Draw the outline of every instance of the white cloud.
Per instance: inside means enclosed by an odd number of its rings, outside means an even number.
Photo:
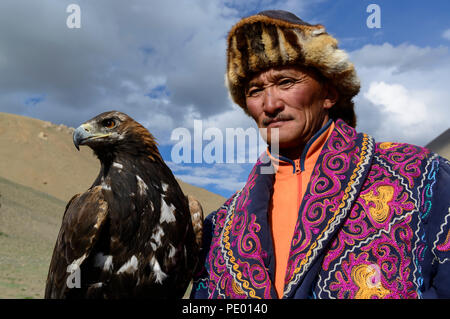
[[[418,99],[414,96],[414,92],[409,91],[403,86],[399,84],[387,84],[381,81],[382,82],[372,82],[367,92],[364,93],[364,97],[366,98],[375,105],[382,107],[382,111],[388,113],[388,116],[393,116],[396,122],[400,125],[416,125],[424,121],[428,123],[429,119],[427,116],[426,107],[423,102]]]
[[[172,125],[176,125],[183,121],[185,109],[189,107],[204,118],[225,110],[229,106],[223,80],[225,65],[225,38],[227,32],[239,15],[238,11],[227,7],[220,1],[202,1],[176,0],[143,2],[139,1],[78,1],[81,9],[82,29],[67,29],[65,22],[67,15],[65,9],[69,1],[54,2],[49,0],[36,1],[18,1],[5,0],[0,3],[0,29],[9,30],[0,40],[2,51],[0,55],[0,99],[1,111],[8,111],[74,126],[105,110],[113,108],[128,113],[139,121],[156,110],[173,119]],[[5,98],[5,92],[9,95],[14,92],[31,92],[35,94],[47,94],[46,102],[34,109],[27,108],[21,101],[12,101]],[[163,82],[167,87],[166,105],[146,97],[151,86]],[[71,115],[61,117],[64,112]]]
[[[385,43],[381,45],[374,45],[370,44],[364,46],[360,49],[356,50],[351,53],[352,60],[356,63],[359,68],[380,68],[378,67],[388,68],[394,73],[409,72],[416,69],[425,70],[439,68],[442,63],[448,63],[449,59],[449,52],[448,47],[442,46],[434,48],[430,47],[419,47],[415,45],[405,43],[395,46],[389,43]]]
[[[450,56],[448,47],[420,47],[409,44],[394,45],[387,43],[381,45],[367,45],[350,53],[351,59],[354,63],[362,84],[360,94],[355,98],[358,121],[358,129],[374,136],[377,141],[389,141],[406,142],[423,146],[440,134],[450,126],[450,110],[446,102],[450,100],[450,92],[447,87],[450,82]]]
[[[445,30],[442,34],[442,37],[445,39],[450,41],[450,29]]]
[[[429,112],[419,93],[411,91],[399,84],[388,84],[384,82],[372,82],[368,90],[362,95],[368,100],[377,107],[379,107],[382,115],[377,132],[378,137],[382,140],[394,139],[399,142],[404,139],[411,140],[420,140],[424,131],[429,131],[432,124],[432,117]],[[393,130],[396,132],[396,136],[391,136]]]

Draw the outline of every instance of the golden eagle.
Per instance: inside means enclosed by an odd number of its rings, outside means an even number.
[[[171,171],[163,161],[154,138],[148,130],[124,113],[112,111],[103,113],[84,123],[73,132],[74,146],[85,145],[91,147],[101,163],[100,173],[92,185],[85,193],[76,195],[67,204],[49,269],[44,298],[181,298],[186,289],[196,266],[201,237],[203,214],[198,202],[187,200]]]

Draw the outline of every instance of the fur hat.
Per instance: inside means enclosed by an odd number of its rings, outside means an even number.
[[[293,14],[289,12],[278,10],[262,11],[255,15],[240,20],[231,30],[228,35],[226,84],[232,99],[247,112],[245,94],[245,86],[252,76],[258,72],[271,67],[290,65],[299,65],[314,68],[334,85],[339,94],[339,99],[330,111],[331,118],[335,119],[340,118],[355,128],[356,120],[352,98],[359,92],[360,84],[353,64],[349,62],[346,52],[337,48],[337,40],[328,34],[322,25],[312,25],[303,21]]]

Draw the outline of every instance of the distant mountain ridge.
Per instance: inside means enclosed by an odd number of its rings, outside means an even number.
[[[447,159],[450,159],[450,128],[449,128],[441,134],[426,145],[425,146],[425,147]]]
[[[49,194],[67,202],[76,193],[84,192],[92,184],[99,172],[100,162],[93,154],[92,149],[82,146],[78,152],[72,143],[72,136],[73,128],[19,115],[0,112],[0,176],[12,181]],[[203,205],[205,212],[210,212],[220,207],[226,199],[219,195],[208,191],[202,188],[191,185],[178,180],[184,192],[195,196]]]

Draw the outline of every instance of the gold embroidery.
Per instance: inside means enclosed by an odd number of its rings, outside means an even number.
[[[382,286],[380,275],[381,277],[380,270],[378,265],[370,265],[362,264],[353,268],[351,275],[353,280],[359,289],[355,296],[355,299],[369,299],[373,296],[376,296],[380,298],[383,298],[391,292]]]
[[[235,294],[239,295],[243,295],[245,294],[244,292],[239,286],[234,279],[232,282],[232,288]]]
[[[379,223],[383,223],[388,218],[390,209],[388,202],[393,199],[394,191],[394,187],[389,185],[381,185],[376,188],[377,195],[374,194],[374,190],[372,190],[368,193],[360,196],[366,203],[370,202],[375,204],[375,207],[369,207],[369,213],[375,222]]]
[[[393,147],[397,146],[398,143],[386,142],[382,142],[384,143],[380,143],[379,146],[380,149],[389,149]]]

